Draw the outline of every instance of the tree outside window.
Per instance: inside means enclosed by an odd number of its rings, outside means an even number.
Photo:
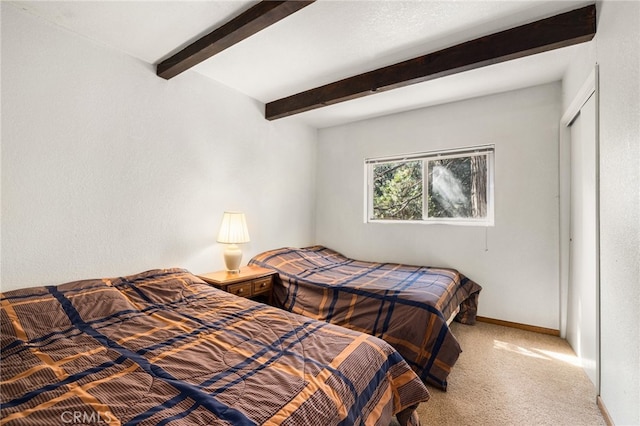
[[[373,187],[374,195],[374,218],[379,219],[408,220],[420,220],[422,216],[423,192],[422,161],[411,161],[409,162],[383,163],[374,167]]]
[[[493,146],[454,151],[412,155],[401,159],[375,159],[366,161],[368,169],[368,221],[414,221],[464,223],[493,224],[492,188],[493,184]]]

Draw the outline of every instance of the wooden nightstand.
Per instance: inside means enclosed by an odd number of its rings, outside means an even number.
[[[273,277],[278,273],[274,270],[255,266],[246,266],[241,268],[239,273],[230,273],[225,270],[198,275],[197,276],[209,284],[219,289],[242,297],[259,299],[267,302],[271,302],[271,297],[273,285]]]

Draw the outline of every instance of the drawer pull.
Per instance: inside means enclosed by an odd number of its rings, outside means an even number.
[[[236,292],[240,294],[241,293],[243,293],[244,289],[242,288],[241,288]]]

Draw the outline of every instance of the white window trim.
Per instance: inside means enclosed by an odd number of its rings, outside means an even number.
[[[364,158],[364,177],[365,181],[364,190],[364,223],[387,224],[410,224],[433,225],[480,226],[490,227],[495,225],[495,208],[494,187],[495,165],[495,144],[485,145],[455,149],[424,152],[384,157]],[[428,194],[423,194],[423,220],[410,220],[372,219],[369,214],[373,211],[373,189],[371,185],[373,177],[373,165],[383,163],[403,162],[414,160],[423,160],[423,190],[428,192],[428,176],[427,163],[429,158],[440,158],[445,159],[467,157],[474,155],[487,154],[487,171],[488,175],[487,196],[487,217],[482,219],[464,218],[435,218],[426,216],[428,209],[427,202]]]

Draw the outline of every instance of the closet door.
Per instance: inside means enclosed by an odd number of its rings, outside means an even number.
[[[598,234],[597,161],[596,108],[595,95],[591,95],[571,125],[571,149],[570,212],[569,277],[567,323],[567,339],[579,358],[582,366],[589,377],[597,388],[598,384],[597,362],[599,349],[598,344]]]

